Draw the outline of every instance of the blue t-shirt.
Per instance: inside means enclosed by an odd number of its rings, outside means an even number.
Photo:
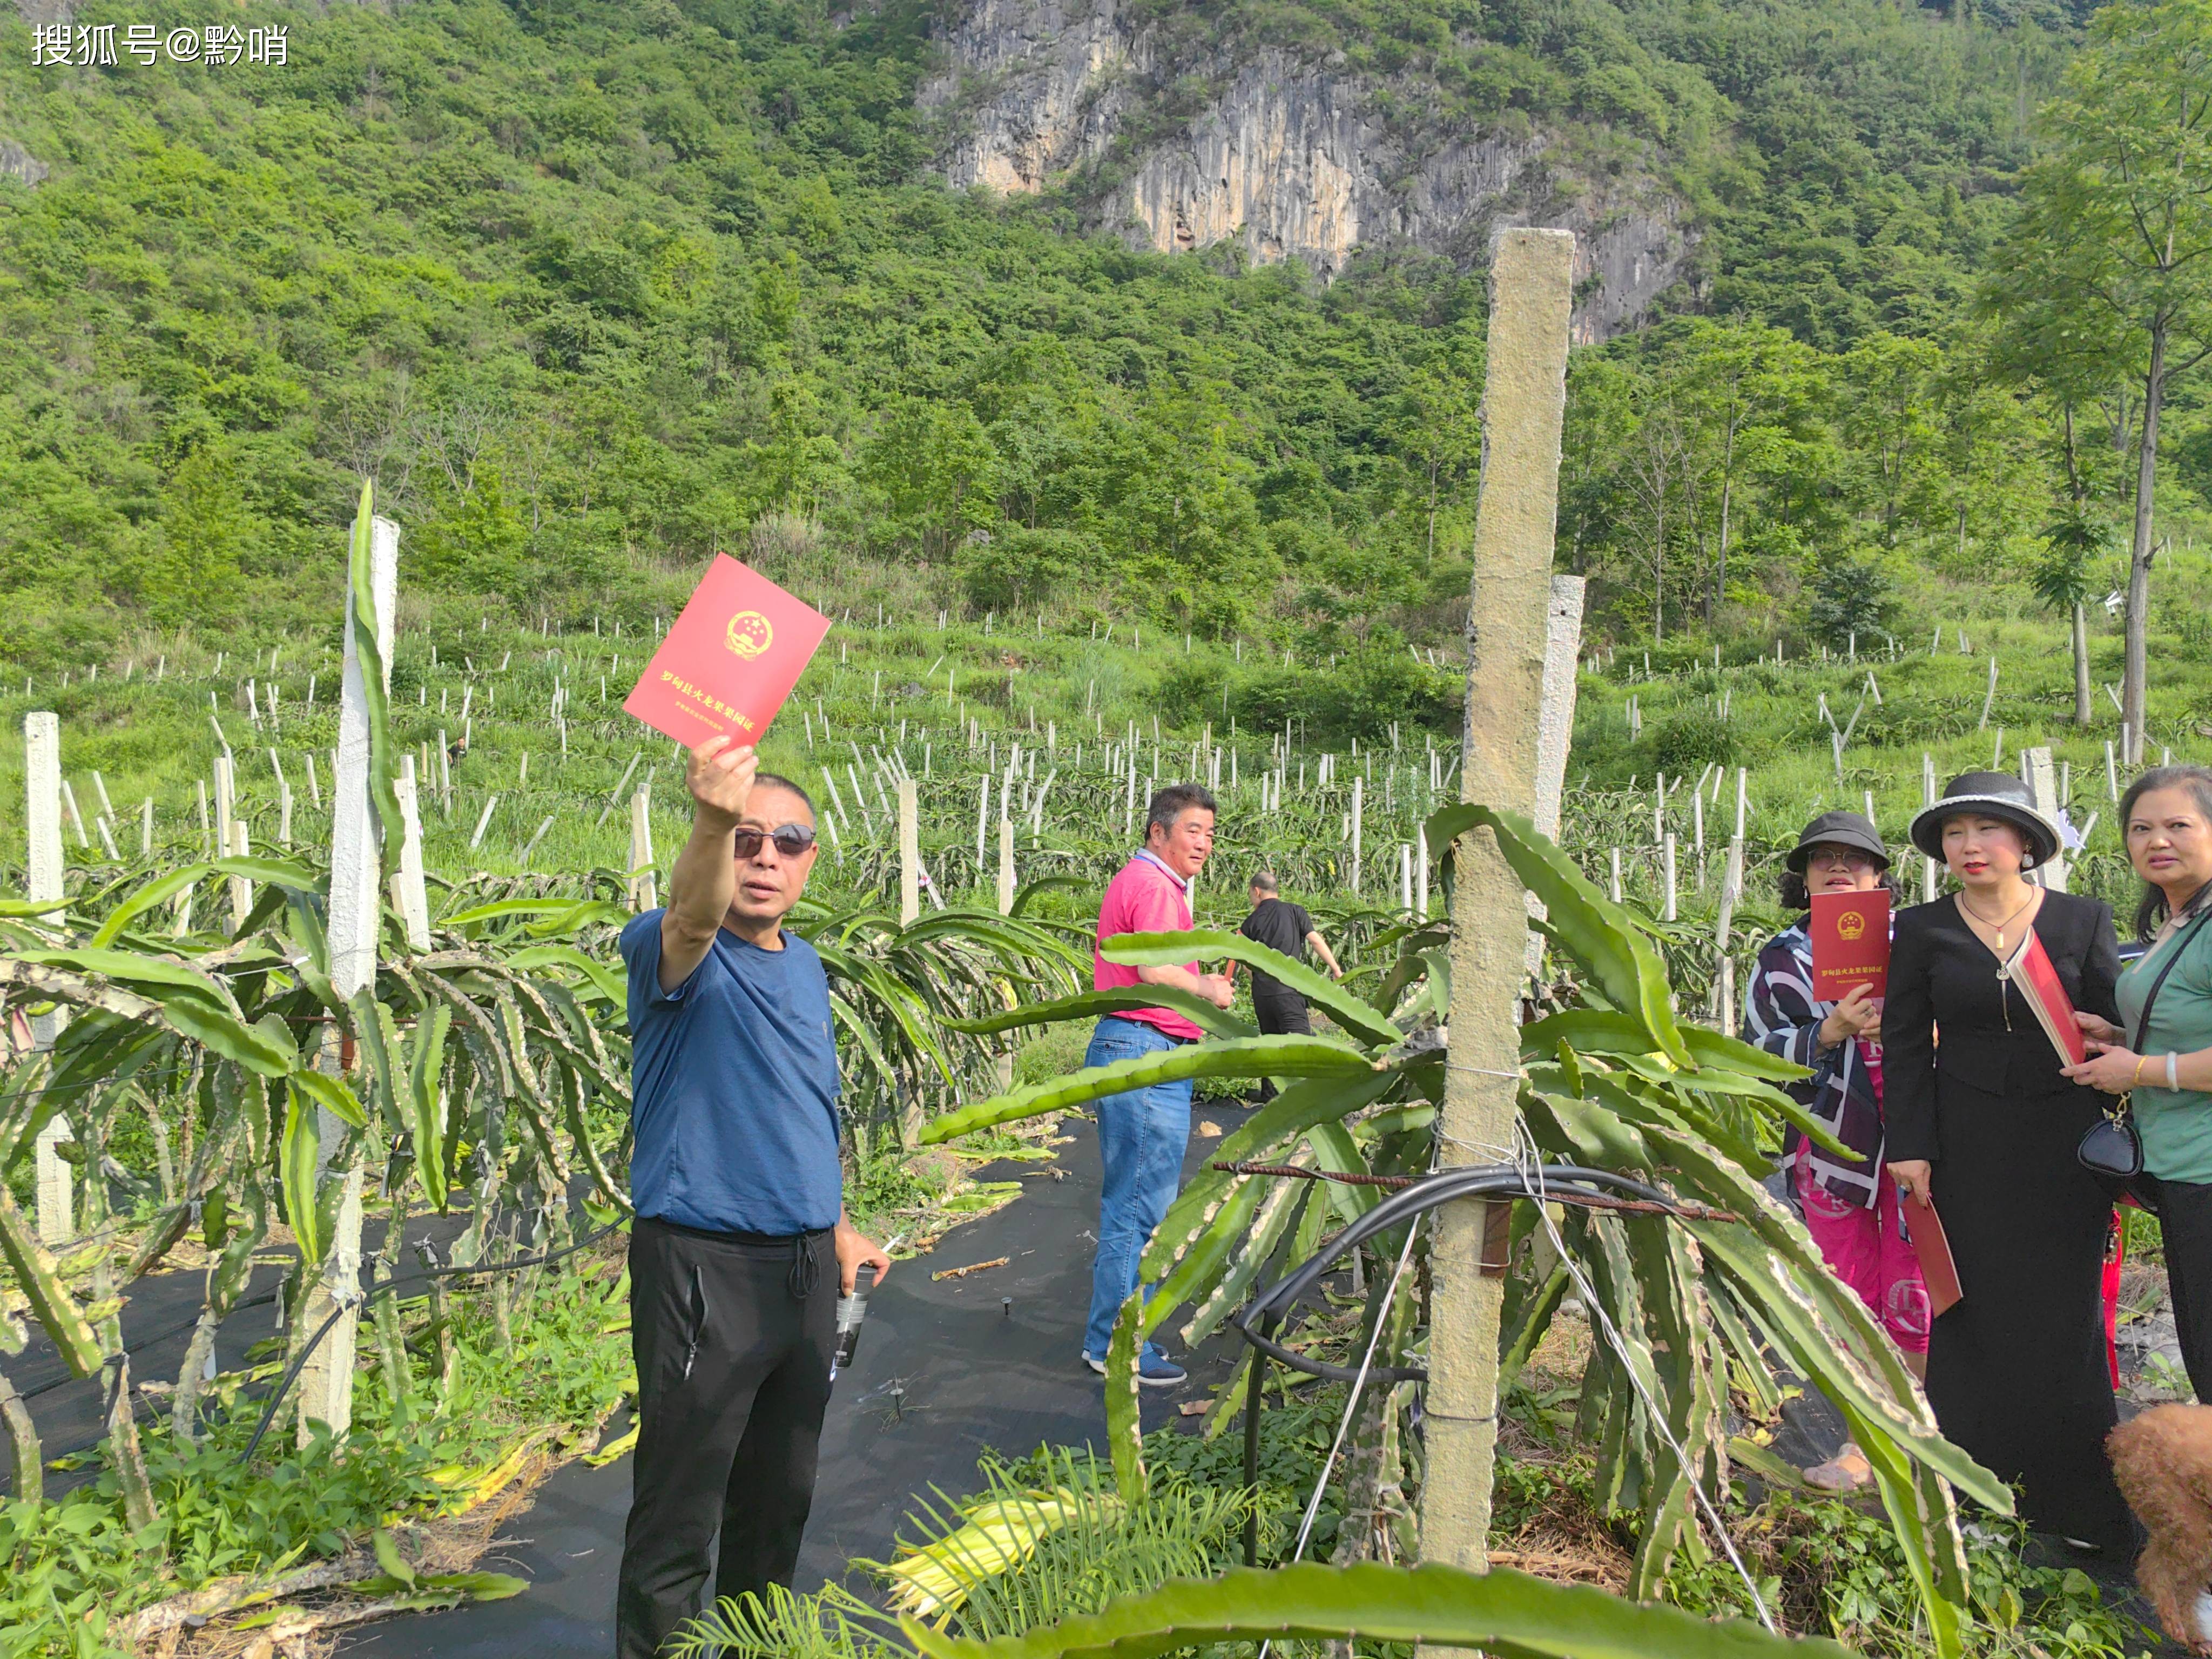
[[[785,1235],[832,1227],[840,1214],[839,1078],[827,981],[819,957],[809,944],[787,929],[781,951],[765,951],[721,928],[696,970],[672,993],[659,988],[662,909],[634,917],[619,939],[629,975],[629,1019],[633,1039],[633,1200],[639,1215],[707,1231]]]

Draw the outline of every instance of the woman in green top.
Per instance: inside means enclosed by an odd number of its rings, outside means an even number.
[[[2136,780],[2122,799],[2119,814],[2131,863],[2148,884],[2136,917],[2137,933],[2150,946],[2117,981],[2118,1026],[2087,1013],[2077,1014],[2093,1057],[2066,1073],[2112,1094],[2130,1094],[2148,1174],[2154,1177],[2177,1335],[2198,1400],[2212,1401],[2212,768],[2172,765],[2151,769]]]

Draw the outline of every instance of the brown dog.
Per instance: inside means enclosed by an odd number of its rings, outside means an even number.
[[[2149,1535],[2136,1565],[2138,1582],[2150,1598],[2167,1636],[2197,1655],[2212,1655],[2212,1633],[2198,1618],[2198,1604],[2212,1578],[2212,1407],[2166,1403],[2147,1410],[2113,1430],[2106,1442],[2119,1488]]]

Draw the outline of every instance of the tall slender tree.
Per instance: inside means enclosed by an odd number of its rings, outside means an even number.
[[[2155,550],[2154,504],[2162,410],[2177,381],[2212,356],[2212,0],[2124,3],[2102,9],[2090,22],[2090,46],[2069,70],[2063,94],[2042,112],[2053,150],[2023,176],[2021,212],[1987,297],[2014,333],[2012,356],[2041,363],[2054,378],[2099,377],[2108,386],[2116,364],[2140,390],[2126,615],[2123,710],[2132,759],[2140,758],[2145,738],[2149,577]]]

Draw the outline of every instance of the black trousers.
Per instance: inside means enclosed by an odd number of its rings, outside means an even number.
[[[790,1583],[811,1500],[821,1429],[828,1399],[838,1281],[834,1249],[829,1231],[776,1239],[708,1234],[642,1218],[635,1224],[629,1251],[633,1350],[638,1379],[640,1431],[617,1595],[617,1650],[619,1659],[650,1659],[682,1622],[702,1611],[711,1564],[718,1598]]]
[[[1265,994],[1255,988],[1254,1005],[1255,1022],[1262,1035],[1292,1034],[1312,1035],[1309,1008],[1304,998],[1294,993]],[[1262,1104],[1273,1097],[1276,1091],[1272,1078],[1261,1079],[1259,1099]]]
[[[2178,1340],[2186,1370],[2199,1401],[2212,1401],[2212,1186],[2161,1180],[2156,1182],[2155,1192]]]

